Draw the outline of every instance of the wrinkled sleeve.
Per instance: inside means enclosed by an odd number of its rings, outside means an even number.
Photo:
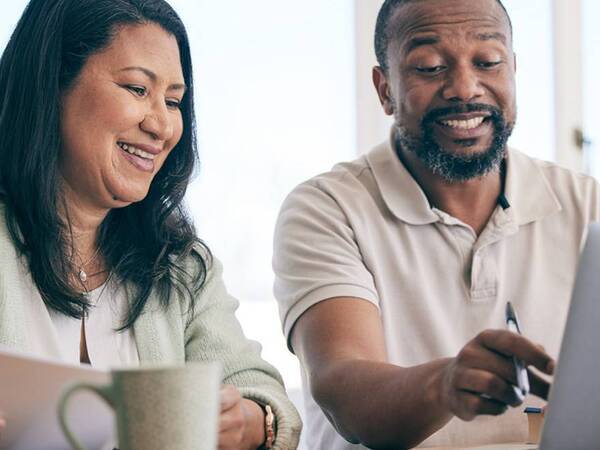
[[[297,187],[284,201],[276,226],[274,241],[273,267],[275,274],[274,294],[278,302],[281,322],[289,347],[290,341],[290,333],[297,319],[312,306],[324,300],[335,297],[354,297],[369,301],[377,306],[379,302],[372,274],[366,267],[345,207],[357,193],[352,191],[353,185],[342,180],[330,180],[325,184],[314,179]]]
[[[196,303],[194,315],[185,330],[185,345],[186,361],[220,361],[223,368],[223,383],[235,385],[244,397],[263,405],[271,405],[276,418],[277,434],[274,448],[278,450],[291,450],[297,448],[301,426],[300,418],[294,406],[287,397],[281,377],[277,370],[260,357],[261,345],[245,338],[241,327],[234,314],[239,302],[227,293],[222,277],[222,267],[219,261],[213,258],[201,296]]]

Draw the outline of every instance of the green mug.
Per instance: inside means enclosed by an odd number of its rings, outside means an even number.
[[[111,406],[115,413],[119,450],[215,450],[217,446],[220,400],[221,368],[219,363],[191,363],[184,366],[169,367],[142,368],[127,370],[115,370],[111,372],[111,383],[103,386],[86,383],[80,383],[69,386],[61,395],[58,408],[60,425],[67,439],[75,450],[85,450],[69,428],[66,419],[67,404],[76,391],[87,390],[94,392],[102,398]]]

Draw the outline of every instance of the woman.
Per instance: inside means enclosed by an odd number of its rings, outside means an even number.
[[[219,264],[197,237],[181,203],[196,160],[194,125],[192,69],[186,30],[178,16],[164,0],[31,0],[0,59],[0,345],[18,351],[105,367],[148,363],[220,360],[224,370],[218,449],[296,448],[300,425],[297,413],[287,399],[278,373],[260,358],[257,346],[245,339],[233,313],[238,303],[225,292]],[[273,446],[270,427],[265,426],[267,411],[273,409],[277,431]]]

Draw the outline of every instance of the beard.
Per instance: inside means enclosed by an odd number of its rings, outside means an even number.
[[[425,115],[421,123],[421,136],[413,136],[403,127],[397,124],[401,123],[396,116],[396,150],[399,154],[400,148],[415,154],[424,165],[433,173],[441,177],[448,182],[461,182],[482,177],[494,171],[499,171],[502,162],[505,157],[507,142],[514,128],[514,123],[507,123],[500,109],[489,105],[481,104],[465,104],[432,110]],[[491,115],[485,119],[491,121],[493,128],[493,135],[491,145],[482,152],[471,154],[457,154],[444,148],[436,142],[434,127],[437,120],[452,114],[462,114],[472,112],[485,112]],[[475,145],[475,139],[467,139],[457,142],[465,148]]]

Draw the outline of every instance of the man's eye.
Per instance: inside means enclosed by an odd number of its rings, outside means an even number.
[[[439,66],[420,67],[416,67],[416,71],[420,73],[427,74],[436,74],[441,72],[445,70],[447,66],[437,65]]]
[[[127,85],[126,88],[137,95],[142,97],[146,95],[147,91],[143,86],[131,85]]]
[[[482,61],[475,64],[479,67],[487,69],[496,67],[502,63],[502,61]]]

